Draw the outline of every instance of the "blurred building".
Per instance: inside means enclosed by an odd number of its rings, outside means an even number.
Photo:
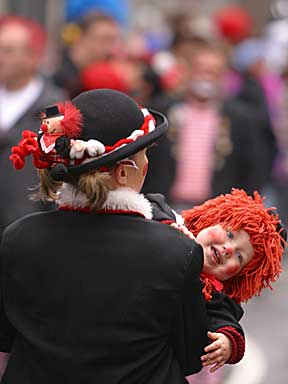
[[[184,11],[211,12],[218,8],[228,4],[239,4],[247,8],[255,18],[256,23],[260,28],[267,19],[267,16],[269,12],[269,5],[275,1],[275,0],[203,0],[165,0],[165,2],[162,0],[127,0],[128,3],[132,11],[144,7],[156,7],[166,12],[170,12],[182,10]],[[0,12],[18,13],[36,18],[40,21],[46,24],[47,22],[47,18],[51,17],[51,12],[56,16],[55,9],[60,12],[60,17],[64,6],[65,0],[13,0],[0,0]],[[102,3],[99,0],[98,3]]]
[[[5,13],[15,13],[34,18],[41,22],[45,24],[47,23],[47,18],[50,18],[50,13],[53,8],[58,11],[63,7],[64,0],[40,0],[42,1],[34,0],[0,0],[0,12]]]
[[[211,15],[215,11],[221,7],[228,5],[238,4],[246,8],[251,14],[255,23],[255,32],[260,31],[271,16],[271,5],[281,0],[172,0],[123,0],[128,12],[126,27],[133,28],[135,24],[143,30],[148,31],[146,35],[146,40],[151,34],[151,51],[163,48],[169,39],[169,31],[165,31],[165,17],[180,12],[203,16],[203,20]],[[69,19],[66,4],[68,0],[0,0],[0,15],[4,13],[15,13],[34,18],[42,23],[47,29],[49,36],[47,55],[45,62],[45,67],[47,72],[53,72],[57,58],[58,48],[60,43],[59,36],[64,22]],[[114,2],[103,0],[94,0],[100,10],[105,9],[105,4],[110,5]],[[87,3],[93,3],[93,0],[79,0],[79,4],[83,6]],[[78,1],[74,0],[73,7]]]

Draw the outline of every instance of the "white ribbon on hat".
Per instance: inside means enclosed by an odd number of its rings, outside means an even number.
[[[94,157],[99,157],[97,156],[105,155],[105,145],[100,141],[93,139],[87,141],[81,140],[71,140],[71,146],[69,155],[71,160],[75,159],[79,159],[83,158],[85,150],[89,155],[91,159],[87,159],[82,163],[92,161]],[[135,141],[135,140],[144,135],[144,130],[138,129],[132,132],[126,139]],[[151,120],[148,125],[148,129],[149,133],[155,130],[155,123]],[[142,108],[141,110],[144,116],[144,118],[150,114],[147,108]],[[112,151],[108,153],[110,153],[122,147],[128,145],[125,143],[120,146],[116,148]]]
[[[153,121],[151,120],[148,125],[149,131],[149,133],[155,130],[155,125]],[[150,113],[147,108],[142,108],[141,110],[144,116],[145,117],[149,115],[150,115]]]

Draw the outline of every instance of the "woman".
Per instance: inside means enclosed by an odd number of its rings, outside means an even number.
[[[11,225],[4,233],[1,250],[2,264],[1,274],[2,292],[0,335],[0,351],[11,352],[3,383],[101,383],[183,383],[185,375],[201,370],[201,355],[206,342],[207,322],[199,277],[203,260],[202,247],[174,229],[152,221],[152,206],[140,193],[148,167],[146,148],[164,134],[167,128],[166,118],[158,113],[142,109],[128,96],[113,90],[97,90],[83,93],[72,100],[72,105],[60,105],[46,108],[39,136],[25,131],[19,145],[12,150],[11,158],[16,168],[22,169],[26,155],[31,154],[40,174],[40,198],[57,202],[58,210],[47,213],[38,213],[23,218]]]

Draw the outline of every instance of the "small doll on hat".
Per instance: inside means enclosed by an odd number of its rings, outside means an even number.
[[[214,365],[211,372],[222,366],[225,362],[234,363],[242,358],[245,346],[244,335],[239,334],[239,321],[243,314],[240,302],[246,302],[254,296],[259,296],[264,288],[272,288],[271,284],[278,278],[282,270],[281,265],[282,257],[286,243],[287,234],[274,208],[266,208],[263,203],[263,199],[256,190],[253,196],[248,196],[244,190],[232,189],[231,193],[218,196],[188,210],[183,211],[181,217],[166,204],[163,196],[158,194],[149,194],[145,196],[153,203],[153,217],[157,220],[177,227],[185,233],[196,239],[203,247],[204,262],[201,277],[212,332],[207,333],[212,343],[205,348],[206,355],[202,356],[203,366]]]
[[[22,138],[17,146],[12,147],[10,159],[16,169],[22,169],[25,164],[25,157],[29,155],[33,155],[33,162],[36,168],[41,169],[46,168],[55,163],[68,163],[69,153],[74,141],[70,139],[78,136],[80,132],[82,123],[82,116],[78,109],[70,102],[66,102],[46,107],[41,116],[42,123],[38,135],[34,132],[28,130],[22,131]]]

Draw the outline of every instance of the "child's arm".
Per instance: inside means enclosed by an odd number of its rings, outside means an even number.
[[[150,193],[145,195],[145,196],[149,201],[152,207],[153,220],[161,222],[167,224],[177,223],[179,224],[184,224],[184,221],[182,217],[178,214],[166,203],[164,195],[157,193]],[[178,220],[182,221],[179,223]]]
[[[241,360],[245,351],[245,340],[243,330],[239,323],[239,321],[243,315],[243,311],[240,305],[237,304],[227,296],[221,293],[214,293],[211,301],[206,303],[210,323],[209,325],[212,332],[207,333],[211,341],[211,342],[205,349],[206,354],[202,356],[203,366],[212,365],[211,372],[215,371],[226,363],[231,364],[235,364]]]

